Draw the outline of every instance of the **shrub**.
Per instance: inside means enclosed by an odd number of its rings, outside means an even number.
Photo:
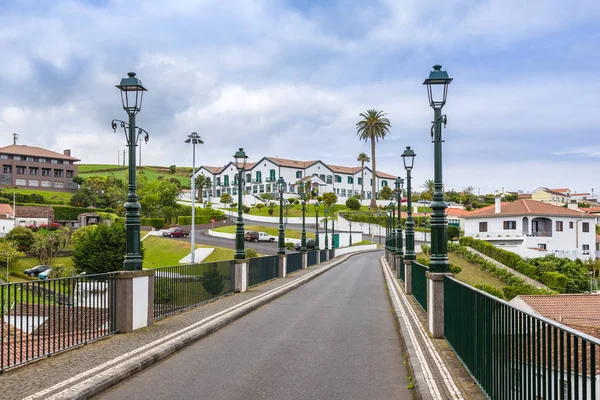
[[[25,252],[29,251],[31,247],[35,241],[35,238],[32,231],[25,227],[17,226],[12,229],[6,236],[6,240],[12,242],[16,245],[18,250]]]
[[[260,210],[261,209],[265,206],[263,203],[259,203],[255,205],[256,208]]]
[[[29,276],[20,272],[10,272],[10,276],[21,279],[33,281],[38,280],[37,278]]]
[[[485,292],[501,299],[504,299],[504,295],[502,291],[490,285],[483,283],[485,284],[473,285],[476,288]]]
[[[317,201],[320,203],[322,203],[324,198],[322,197],[324,196],[317,196]]]
[[[269,208],[268,210],[268,214],[271,216],[273,215],[274,211],[274,209],[273,208]]]
[[[346,204],[345,204],[348,209],[355,210],[359,210],[361,206],[359,201],[355,198],[353,197],[346,199]]]
[[[295,244],[292,242],[286,242],[284,245],[285,249],[289,250],[290,251],[294,251],[295,249]]]
[[[548,272],[543,272],[541,279],[541,283],[554,290],[560,293],[565,293],[567,285],[568,278],[563,274],[553,271]]]
[[[381,189],[380,194],[381,199],[385,200],[389,200],[391,197],[393,193],[390,187],[389,186],[385,186]]]
[[[250,207],[246,206],[243,206],[243,213],[247,213],[246,214],[250,212],[251,211]]]
[[[323,201],[327,204],[331,204],[329,205],[336,204],[338,200],[338,199],[336,194],[332,192],[325,192],[327,193],[323,193]]]
[[[422,244],[421,247],[421,249],[424,255],[428,257],[430,256],[430,254],[431,246],[426,244]]]
[[[208,266],[208,270],[205,271],[203,275],[202,284],[205,290],[214,297],[222,292],[224,287],[223,277],[220,272],[218,264],[212,264]]]
[[[141,218],[141,225],[144,226],[149,226],[158,230],[163,228],[165,225],[165,220],[162,218]],[[190,218],[190,225],[191,223],[191,216]]]
[[[74,251],[73,260],[76,267],[79,271],[84,271],[89,274],[94,273],[102,273],[122,270],[123,266],[124,256],[126,252],[126,237],[125,228],[123,224],[116,222],[109,226],[107,225],[97,225],[94,229],[90,229],[80,240],[75,247]]]
[[[210,223],[212,219],[219,221],[227,219],[225,215],[222,211],[210,208],[197,208],[195,218],[195,224],[205,224]],[[191,225],[192,220],[191,216],[180,216],[176,218],[179,225]]]
[[[237,208],[238,203],[236,202],[234,202],[230,204],[230,207],[233,208]]]
[[[460,236],[460,230],[458,227],[452,226],[448,226],[448,240],[452,240],[451,241],[458,239]]]
[[[246,248],[245,251],[245,258],[254,258],[258,257],[258,255],[256,251],[254,249],[250,248]]]
[[[91,210],[87,208],[81,207],[77,207],[62,205],[53,205],[52,207],[54,211],[54,220],[77,220],[79,215],[83,213],[102,211],[107,212],[112,212],[112,209],[97,209]]]
[[[450,264],[449,267],[449,272],[456,275],[457,274],[459,274],[462,270],[463,269],[459,266],[455,266],[457,265]]]

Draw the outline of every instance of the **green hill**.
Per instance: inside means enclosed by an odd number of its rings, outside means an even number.
[[[158,179],[161,176],[168,178],[174,177],[181,182],[182,187],[189,187],[190,183],[190,178],[192,171],[192,167],[177,167],[174,175],[171,173],[168,167],[156,166],[144,166],[135,168],[138,172],[142,170],[150,182]],[[126,175],[127,167],[124,168],[121,166],[113,164],[79,164],[79,176],[84,178],[92,176],[107,176],[112,174],[119,178],[126,179]]]

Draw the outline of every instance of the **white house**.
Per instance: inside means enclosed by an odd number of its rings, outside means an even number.
[[[573,210],[533,200],[518,200],[514,202],[501,202],[498,196],[495,204],[464,215],[465,223],[465,235],[488,241],[496,246],[501,247],[518,254],[523,257],[542,257],[549,254],[572,259],[595,259],[595,244],[596,240],[595,227],[595,217]]]
[[[12,207],[8,204],[0,204],[0,237],[4,237],[15,225],[14,216],[14,211]]]
[[[264,157],[255,163],[247,163],[244,173],[244,187],[247,194],[258,195],[265,193],[275,194],[278,190],[275,183],[281,176],[287,182],[286,193],[290,194],[299,193],[298,183],[310,181],[312,188],[321,194],[327,192],[335,192],[342,204],[347,198],[360,194],[363,178],[364,182],[365,199],[370,199],[372,195],[371,184],[373,177],[372,171],[367,167],[348,167],[326,164],[320,160],[306,161],[291,160],[274,157]],[[222,167],[201,166],[196,175],[202,174],[210,178],[213,185],[211,189],[202,191],[205,199],[218,198],[224,193],[237,195],[237,167],[231,162]],[[377,172],[376,185],[379,190],[385,186],[393,187],[395,176],[381,172]]]
[[[16,226],[27,226],[31,225],[38,226],[44,224],[50,224],[54,219],[54,212],[52,207],[48,206],[16,206]]]

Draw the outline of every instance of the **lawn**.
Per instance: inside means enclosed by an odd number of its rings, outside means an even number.
[[[175,174],[171,174],[168,167],[144,166],[140,169],[138,166],[137,171],[143,171],[149,181],[154,181],[163,176],[167,178],[173,177],[179,180],[183,187],[189,187],[190,184],[191,168],[187,167],[177,167]],[[127,169],[117,165],[101,164],[83,164],[79,166],[79,176],[84,178],[92,176],[97,176],[106,177],[112,174],[118,178],[125,179]]]
[[[10,264],[8,269],[12,272],[18,272],[23,273],[24,270],[40,265],[40,262],[36,258],[32,257],[24,257],[26,258],[21,258],[15,263]],[[53,264],[54,266],[61,264],[65,267],[66,271],[69,273],[74,265],[73,262],[72,257],[56,257]],[[0,265],[0,271],[5,271],[5,264],[3,269]]]
[[[246,231],[253,231],[264,232],[272,236],[277,237],[278,235],[278,228],[272,227],[263,226],[255,225],[246,225],[245,228]],[[296,230],[286,229],[285,232],[285,237],[288,238],[301,239],[301,231]],[[234,225],[221,227],[214,229],[214,231],[226,233],[235,233],[236,228],[235,224]],[[307,238],[315,238],[315,233],[306,231]]]
[[[268,207],[256,208],[258,207],[251,207],[250,211],[250,215],[279,217],[279,206],[277,205],[274,209],[272,216],[268,213]],[[299,204],[288,207],[287,216],[290,217],[302,217],[302,206]],[[316,216],[314,204],[306,204],[306,208],[305,212],[306,218],[312,217],[313,218]],[[334,212],[350,212],[353,211],[343,205],[337,204],[334,207]],[[324,218],[324,206],[319,207],[319,218]],[[368,212],[368,206],[362,206],[360,210],[356,211],[364,212]],[[237,208],[229,208],[228,210],[237,212]],[[284,219],[286,215],[286,209],[284,206]]]
[[[5,188],[2,192],[9,193],[32,194],[38,194],[43,196],[48,202],[53,203],[60,203],[69,204],[70,200],[74,193],[53,191],[41,190],[30,189],[12,188]]]
[[[368,240],[362,240],[362,241],[355,243],[352,244],[352,246],[356,246],[367,245],[373,244],[374,243]]]
[[[112,170],[123,170],[127,168],[122,166],[111,164],[78,164],[78,171],[80,174],[83,173],[103,171]]]
[[[148,269],[179,265],[179,260],[189,254],[190,250],[190,243],[188,242],[152,236],[150,236],[142,242],[145,251],[143,263],[143,268]],[[196,248],[215,248],[214,252],[202,262],[204,263],[234,259],[234,250],[225,248],[196,244]]]

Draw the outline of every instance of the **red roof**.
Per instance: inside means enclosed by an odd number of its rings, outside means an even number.
[[[582,217],[582,213],[579,211],[569,209],[537,201],[524,199],[513,202],[501,202],[501,212],[496,214],[495,211],[495,205],[491,205],[472,212],[465,216],[465,218],[492,217],[518,216],[523,215],[565,216],[566,217]]]
[[[79,159],[56,152],[44,149],[39,147],[23,145],[10,145],[0,149],[0,153],[6,154],[28,156],[32,156],[46,158],[51,158],[65,160],[75,161],[80,161]]]
[[[472,213],[468,211],[463,209],[451,207],[446,209],[446,215],[449,216],[456,216],[458,217],[463,216],[467,214],[468,214]]]

